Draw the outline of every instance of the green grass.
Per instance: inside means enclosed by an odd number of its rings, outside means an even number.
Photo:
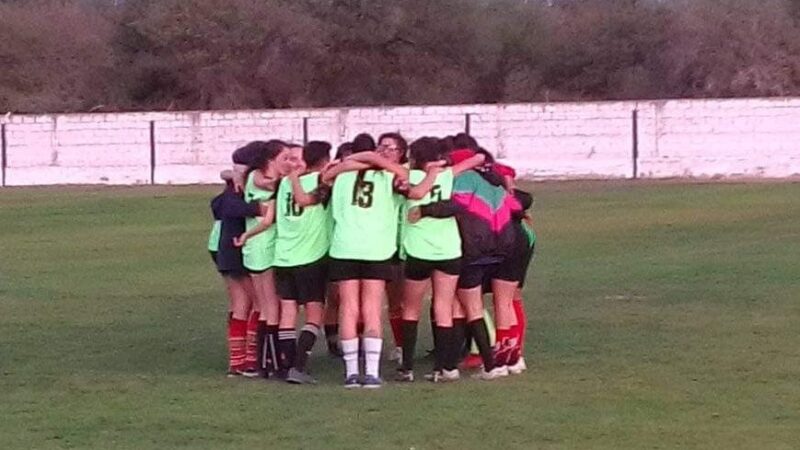
[[[530,370],[524,375],[486,384],[470,380],[452,385],[389,385],[377,392],[349,392],[340,387],[341,364],[316,351],[311,364],[323,383],[313,388],[225,378],[225,296],[204,248],[209,222],[208,201],[216,187],[34,188],[0,190],[0,448],[334,448],[459,449],[498,448],[798,448],[800,434],[800,184],[696,184],[607,182],[543,183],[535,186],[539,252],[525,293],[530,314],[528,358]]]

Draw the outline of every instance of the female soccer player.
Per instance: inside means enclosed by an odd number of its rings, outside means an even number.
[[[335,174],[331,199],[334,224],[330,253],[331,260],[330,281],[338,282],[340,302],[340,328],[341,344],[346,371],[345,388],[359,387],[376,388],[383,384],[379,374],[379,364],[382,347],[382,325],[381,320],[382,300],[386,282],[392,278],[393,271],[391,259],[397,249],[396,240],[399,208],[403,197],[396,192],[407,184],[408,171],[403,167],[385,159],[374,153],[375,145],[370,135],[358,135],[353,142],[353,154],[347,160],[376,166],[378,168]],[[364,324],[363,348],[365,355],[365,374],[362,380],[359,374],[358,360],[359,344],[357,326],[360,317]],[[425,183],[419,183],[422,187],[409,190],[408,195],[413,198],[421,198]],[[432,177],[428,177],[428,190],[432,182]]]
[[[267,213],[266,208],[258,203],[246,203],[235,189],[232,171],[225,171],[223,177],[226,181],[225,190],[211,201],[211,207],[215,222],[209,241],[209,250],[212,250],[212,257],[220,274],[225,282],[229,300],[228,340],[229,348],[229,376],[242,375],[249,371],[253,371],[256,367],[248,367],[246,359],[246,331],[248,318],[255,292],[250,278],[242,263],[241,250],[233,244],[234,238],[244,231],[244,218],[257,216]]]
[[[277,231],[275,264],[277,288],[281,301],[278,345],[282,368],[287,370],[286,381],[296,384],[313,384],[317,382],[306,372],[307,359],[323,324],[323,308],[327,284],[327,255],[330,244],[330,219],[327,199],[321,196],[330,189],[322,189],[321,172],[329,164],[331,144],[316,141],[307,143],[302,154],[303,164],[281,180],[277,192]],[[298,339],[295,343],[295,330],[299,306],[304,306],[306,322]]]
[[[488,380],[507,375],[508,371],[506,366],[496,366],[489,342],[488,332],[483,316],[482,286],[485,280],[490,280],[495,303],[498,337],[501,329],[510,328],[514,321],[512,301],[518,281],[513,276],[518,229],[513,220],[514,214],[521,211],[521,207],[515,198],[501,187],[491,184],[475,171],[467,171],[455,179],[453,201],[421,206],[420,213],[423,217],[445,217],[455,214],[461,235],[464,258],[458,282],[458,298],[466,314],[469,330],[480,351],[484,368],[478,377]],[[474,156],[475,152],[453,154],[449,155],[456,162]]]
[[[274,226],[257,218],[248,218],[246,222],[246,230],[250,233],[242,244],[243,263],[250,273],[256,292],[257,303],[254,308],[256,314],[251,315],[251,322],[257,316],[256,357],[262,375],[266,376],[278,370],[276,352],[279,318],[279,299],[276,291],[272,269],[274,260],[276,230]],[[247,176],[244,191],[245,201],[268,201],[274,198],[275,184],[280,177],[288,173],[291,169],[290,154],[286,143],[276,140],[272,140],[261,144],[252,168]],[[262,233],[255,234],[257,227],[267,229]]]
[[[403,334],[402,335],[403,279],[402,261],[404,257],[400,243],[402,238],[402,231],[405,212],[402,207],[398,219],[399,223],[398,234],[398,253],[393,260],[395,267],[395,275],[393,280],[387,282],[387,294],[389,319],[395,346],[388,360],[400,362],[402,358]],[[382,134],[379,138],[377,150],[378,154],[392,162],[406,166],[408,161],[408,144],[402,134],[391,132]]]
[[[452,312],[458,278],[461,267],[461,241],[456,220],[452,217],[442,218],[426,218],[404,225],[402,246],[406,256],[404,292],[402,312],[403,349],[402,365],[398,372],[397,381],[414,381],[413,366],[417,332],[423,297],[430,283],[433,293],[435,360],[434,372],[427,378],[433,381],[453,381],[459,378],[457,363],[458,354],[453,337],[453,323]],[[481,165],[484,160],[483,154],[475,156],[437,173],[430,191],[421,199],[407,201],[408,208],[451,199],[454,177],[465,171]],[[421,138],[411,144],[411,161],[410,184],[414,185],[422,181],[427,174],[423,171],[429,164],[439,162],[443,156],[442,147],[437,138]]]

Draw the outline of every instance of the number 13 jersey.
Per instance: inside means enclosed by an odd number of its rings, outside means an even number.
[[[333,186],[331,201],[332,215],[334,223],[329,255],[334,258],[369,261],[384,261],[390,259],[397,250],[398,211],[404,198],[393,191],[395,174],[382,170],[367,170],[362,172],[363,177],[359,178],[359,172],[346,172],[338,175]]]

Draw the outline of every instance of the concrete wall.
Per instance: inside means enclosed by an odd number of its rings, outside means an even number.
[[[468,130],[482,145],[526,175],[536,178],[630,178],[636,175],[646,178],[677,177],[782,177],[800,175],[800,98],[769,99],[636,101],[620,102],[391,107],[263,111],[234,111],[43,115],[0,117],[5,133],[5,185],[66,184],[72,183],[149,184],[217,182],[218,171],[229,166],[231,151],[251,140],[275,138],[302,143],[304,138],[327,140],[336,145],[364,131],[377,135],[387,131],[399,131],[410,139],[426,135],[442,136]],[[634,166],[634,146],[639,153]]]

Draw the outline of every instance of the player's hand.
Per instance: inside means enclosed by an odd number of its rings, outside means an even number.
[[[417,222],[422,218],[422,214],[421,209],[420,207],[413,207],[408,210],[407,218],[409,223],[413,224]]]
[[[238,237],[233,237],[233,242],[235,247],[243,247],[246,243],[248,239],[248,236],[244,233]]]
[[[237,173],[235,173],[232,180],[235,192],[239,194],[241,194],[244,190],[244,178],[243,174]]]

